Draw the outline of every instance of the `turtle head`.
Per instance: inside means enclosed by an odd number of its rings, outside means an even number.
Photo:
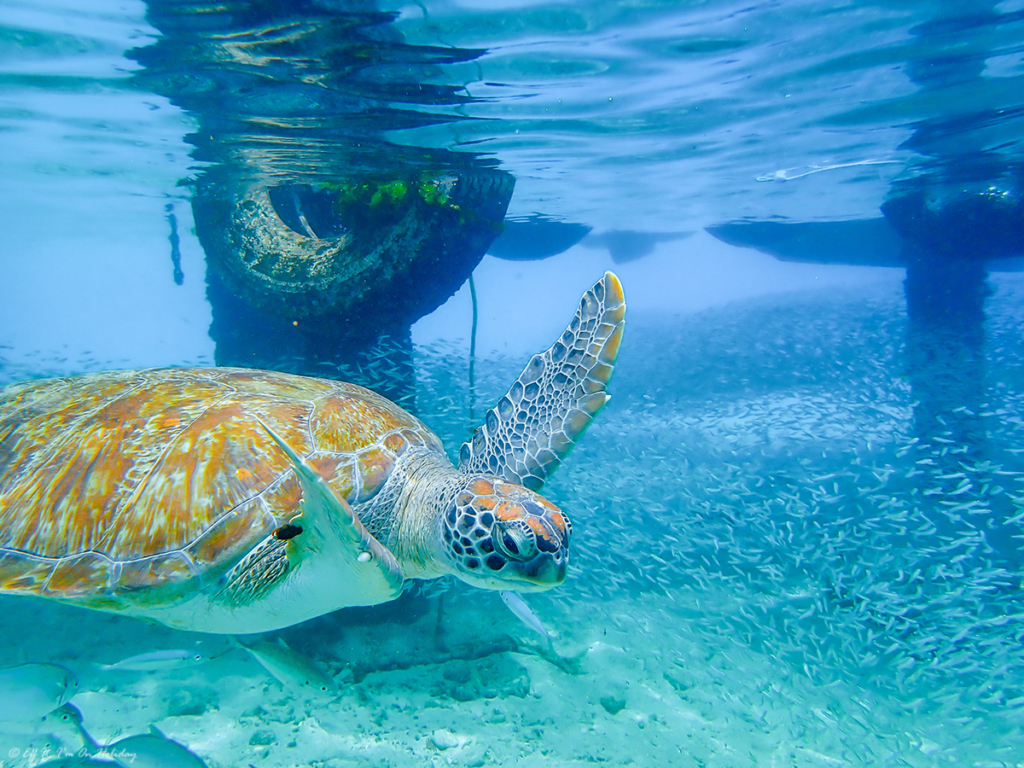
[[[442,524],[445,555],[459,578],[475,586],[494,589],[525,591],[543,590],[556,586],[564,580],[568,563],[571,525],[567,517],[553,504],[527,488],[486,475],[470,475],[446,508]]]

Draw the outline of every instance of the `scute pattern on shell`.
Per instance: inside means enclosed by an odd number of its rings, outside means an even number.
[[[187,593],[191,576],[217,577],[275,528],[297,513],[302,491],[289,461],[255,418],[259,417],[320,472],[340,496],[353,503],[372,497],[383,485],[397,456],[413,445],[443,452],[439,439],[418,420],[383,397],[355,385],[264,371],[180,368],[104,373],[12,385],[0,391],[0,590],[85,598],[97,607],[139,590],[168,584]]]

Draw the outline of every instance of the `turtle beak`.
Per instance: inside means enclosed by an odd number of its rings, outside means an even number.
[[[554,553],[542,553],[528,562],[511,564],[522,580],[526,582],[524,586],[515,588],[524,591],[537,591],[549,589],[559,585],[564,581],[567,572],[568,554],[564,549]]]

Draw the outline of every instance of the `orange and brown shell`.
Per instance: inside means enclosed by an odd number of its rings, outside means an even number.
[[[158,605],[188,597],[236,564],[252,547],[298,513],[302,490],[289,460],[259,420],[271,428],[320,473],[341,497],[353,505],[371,498],[386,481],[398,456],[413,445],[444,452],[439,439],[419,420],[381,396],[356,385],[271,372],[223,368],[173,369],[110,372],[16,384],[0,390],[0,592],[46,595],[114,611],[135,605]]]

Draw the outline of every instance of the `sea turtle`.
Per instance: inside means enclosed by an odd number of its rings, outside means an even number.
[[[415,417],[370,390],[342,382],[238,368],[177,368],[107,372],[14,384],[0,390],[0,592],[43,596],[77,605],[155,620],[178,628],[221,633],[261,632],[283,627],[347,606],[378,604],[399,596],[406,578],[430,579],[450,573],[473,585],[502,590],[541,590],[560,584],[566,575],[571,527],[567,516],[536,492],[559,465],[608,399],[606,392],[624,327],[625,307],[620,281],[609,272],[584,294],[570,326],[546,352],[535,355],[460,452],[458,468],[450,463],[439,438]]]

